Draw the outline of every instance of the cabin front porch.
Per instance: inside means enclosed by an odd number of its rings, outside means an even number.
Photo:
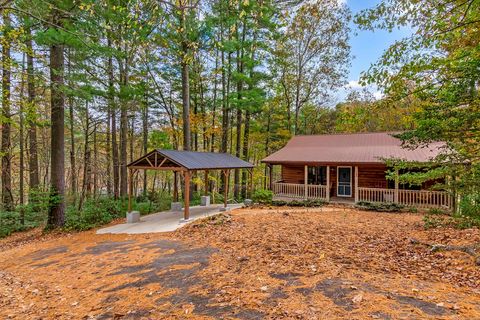
[[[452,206],[452,197],[445,191],[433,191],[422,188],[418,190],[410,190],[400,185],[398,179],[389,182],[386,178],[386,166],[382,165],[366,166],[337,166],[327,165],[323,166],[315,165],[282,165],[281,178],[275,182],[271,176],[270,188],[274,194],[274,200],[320,200],[333,203],[349,203],[353,204],[359,202],[386,203],[398,203],[409,207],[426,208],[440,208],[450,210]]]

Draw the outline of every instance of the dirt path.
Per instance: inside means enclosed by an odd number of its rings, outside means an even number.
[[[93,231],[19,244],[0,253],[0,318],[33,319],[209,319],[229,318],[249,319],[480,319],[480,269],[468,254],[460,252],[432,252],[410,240],[415,239],[428,243],[468,244],[480,241],[480,230],[422,230],[420,216],[409,214],[391,214],[360,212],[338,208],[314,209],[282,209],[247,209],[234,212],[231,217],[199,222],[169,234],[131,235],[95,235]]]

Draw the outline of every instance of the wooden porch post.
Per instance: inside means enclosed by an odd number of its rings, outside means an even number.
[[[305,165],[304,168],[304,197],[306,201],[308,197],[308,191],[307,187],[308,181],[308,165]]]
[[[326,180],[326,185],[327,183],[326,190],[326,201],[329,202],[330,198],[330,166],[327,166],[326,173],[327,173]]]
[[[254,168],[248,170],[248,171],[250,175],[250,183],[249,194],[251,198],[253,195],[254,182],[253,179],[253,169]]]
[[[184,172],[184,191],[184,220],[188,220],[189,218],[189,214],[190,194],[190,170],[189,172],[188,170]]]
[[[204,180],[205,186],[204,195],[207,196],[208,196],[209,188],[209,182],[208,177],[209,171],[207,170],[205,170],[205,175],[204,179],[206,180]]]
[[[355,188],[354,192],[355,196],[355,203],[357,203],[359,199],[358,184],[358,177],[359,175],[358,170],[358,166],[355,166],[355,177],[354,175],[355,183]]]
[[[176,171],[174,171],[174,183],[173,196],[174,202],[178,202],[179,198],[178,193],[178,172]]]
[[[229,179],[230,169],[229,171],[228,169],[224,171],[225,178],[225,182],[224,199],[224,208],[227,208],[227,204],[229,188]]]
[[[395,184],[394,199],[394,203],[398,203],[399,199],[399,173],[398,168],[395,172]]]
[[[132,203],[133,185],[133,171],[130,167],[129,169],[129,185],[128,202],[128,212],[131,212],[132,210]]]

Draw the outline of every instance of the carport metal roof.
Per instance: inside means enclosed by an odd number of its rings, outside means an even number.
[[[128,167],[132,169],[146,169],[163,170],[184,171],[188,170],[192,171],[197,170],[209,170],[232,169],[241,169],[243,168],[250,169],[254,167],[251,163],[245,161],[226,153],[201,152],[189,151],[167,150],[156,149],[129,164]]]

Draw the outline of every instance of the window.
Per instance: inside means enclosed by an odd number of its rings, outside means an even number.
[[[399,184],[399,189],[406,190],[421,190],[421,186],[417,185],[404,184],[400,183]],[[395,189],[395,180],[390,179],[388,180],[387,181],[387,188],[390,189]],[[403,169],[399,171],[399,173],[400,175],[408,172],[408,170]],[[414,170],[410,170],[410,172],[414,172]]]
[[[310,166],[308,168],[308,184],[319,185],[326,185],[326,166],[318,166],[314,167]]]

